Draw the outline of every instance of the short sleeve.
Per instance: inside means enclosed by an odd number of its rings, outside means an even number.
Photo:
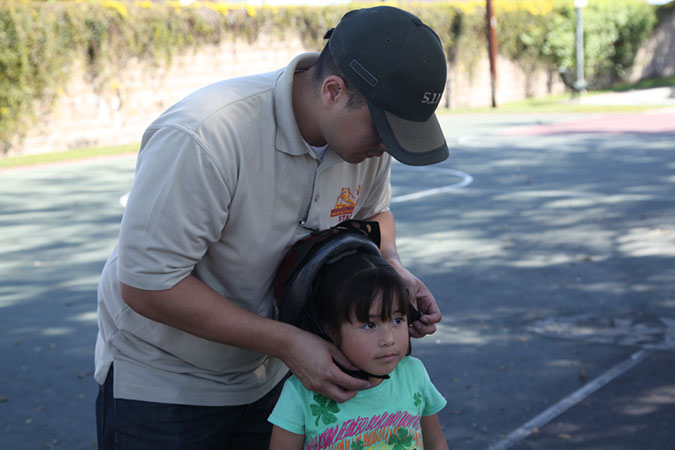
[[[421,416],[427,416],[435,414],[442,410],[446,406],[447,402],[446,400],[431,381],[429,375],[424,366],[420,360],[420,368],[423,373],[424,377],[423,397],[424,401],[424,408]]]
[[[152,290],[169,289],[191,273],[211,245],[219,240],[228,217],[228,209],[236,181],[223,175],[222,169],[216,165],[208,150],[199,139],[187,130],[167,126],[157,130],[147,142],[139,155],[136,174],[120,229],[118,277],[124,283],[141,289]]]
[[[389,211],[390,207],[391,193],[390,178],[392,157],[385,153],[381,157],[373,159],[378,161],[377,172],[369,190],[368,196],[359,203],[362,203],[357,218],[362,219],[367,219],[383,212]]]
[[[286,381],[281,394],[274,409],[268,419],[268,421],[277,426],[292,433],[305,435],[305,414],[304,409],[306,401],[304,393],[306,391],[298,379],[293,376]]]

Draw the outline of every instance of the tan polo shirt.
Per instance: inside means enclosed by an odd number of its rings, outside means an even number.
[[[96,348],[96,380],[101,384],[114,360],[114,393],[117,398],[210,406],[245,404],[259,399],[280,381],[288,370],[281,361],[253,351],[211,342],[135,314],[120,297],[119,281],[144,290],[165,290],[192,274],[239,306],[265,317],[273,318],[272,284],[278,264],[289,247],[312,229],[325,229],[347,218],[367,218],[389,209],[391,157],[387,154],[354,165],[344,162],[329,148],[322,160],[316,159],[310,147],[303,141],[294,117],[291,100],[294,72],[310,67],[318,55],[313,53],[297,56],[285,70],[224,81],[198,90],[163,113],[145,132],[137,162],[136,175],[121,225],[118,244],[104,267],[98,290],[99,333]]]

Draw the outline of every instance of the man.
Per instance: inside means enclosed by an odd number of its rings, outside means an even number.
[[[101,386],[97,403],[99,447],[124,449],[179,448],[267,448],[271,428],[267,420],[289,368],[307,388],[342,403],[369,384],[346,374],[335,363],[354,368],[337,348],[314,335],[273,319],[272,280],[286,249],[313,229],[326,229],[347,218],[378,220],[382,229],[382,255],[406,279],[416,294],[418,308],[426,314],[411,327],[410,334],[417,337],[433,333],[441,315],[434,299],[424,284],[401,265],[396,252],[394,220],[389,208],[391,155],[406,164],[431,164],[447,159],[448,150],[434,113],[445,85],[446,67],[441,43],[435,33],[412,14],[390,7],[378,7],[349,12],[327,36],[329,41],[321,55],[302,54],[281,71],[220,82],[195,92],[167,110],[144,132],[135,178],[122,222],[119,241],[103,270],[99,288],[99,333],[96,346],[96,380]],[[341,200],[347,188],[354,201]]]

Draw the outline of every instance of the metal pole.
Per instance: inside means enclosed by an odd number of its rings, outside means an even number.
[[[493,108],[497,107],[496,97],[497,85],[497,65],[496,56],[497,52],[496,31],[497,21],[494,15],[491,0],[486,0],[486,7],[488,31],[488,45],[491,80],[491,96],[492,94],[491,103]]]
[[[576,63],[577,75],[575,85],[579,92],[585,90],[586,86],[586,82],[584,79],[584,42],[583,19],[582,7],[578,3],[576,7]]]

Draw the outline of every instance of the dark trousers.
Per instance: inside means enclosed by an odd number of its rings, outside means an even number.
[[[272,426],[267,420],[280,394],[283,382],[279,383],[273,390],[257,402],[248,405],[217,407],[197,406],[157,403],[113,398],[113,371],[111,367],[104,385],[100,386],[96,404],[98,448],[105,450],[212,450],[268,449]]]

